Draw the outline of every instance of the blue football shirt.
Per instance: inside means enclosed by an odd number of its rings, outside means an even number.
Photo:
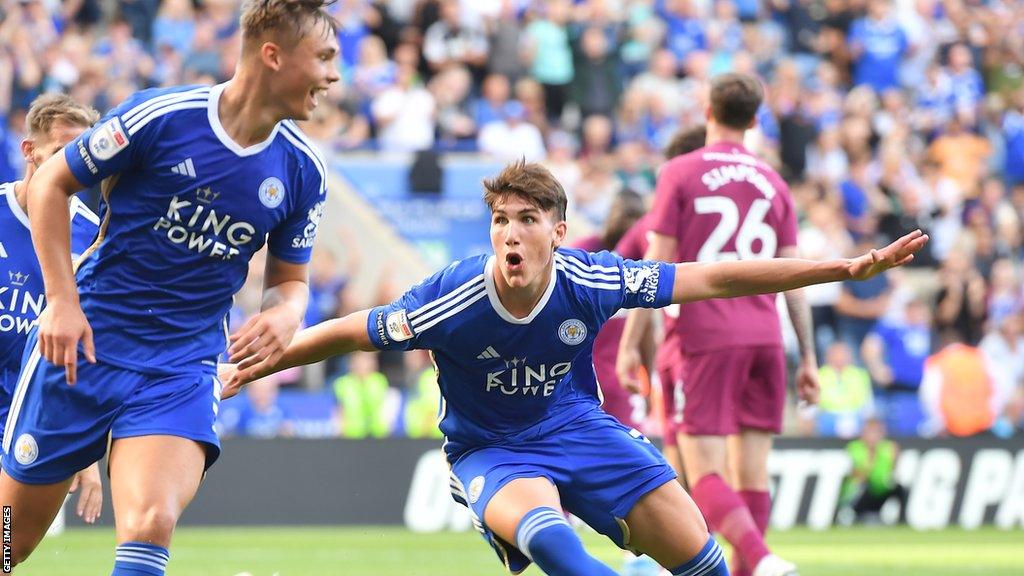
[[[143,90],[133,95],[63,149],[73,175],[86,187],[102,182],[102,236],[97,251],[79,271],[77,279],[82,307],[93,329],[98,359],[144,373],[163,374],[212,369],[226,342],[226,319],[233,296],[245,282],[250,257],[266,243],[271,254],[291,263],[307,263],[324,206],[326,187],[324,161],[308,138],[290,121],[279,122],[265,141],[244,148],[229,138],[220,121],[218,104],[225,85]]]
[[[15,195],[14,182],[0,184],[0,368],[18,372],[28,332],[34,327],[45,304],[45,293],[41,269],[32,244],[28,217],[18,204]],[[98,217],[74,195],[70,201],[72,259],[76,260],[92,243],[96,236],[99,222]]]
[[[900,63],[909,46],[906,34],[895,19],[889,19],[879,22],[865,17],[853,22],[849,34],[848,42],[859,44],[863,47],[863,52],[855,63],[854,85],[868,84],[879,94],[889,89],[899,87],[897,75]]]
[[[673,264],[628,260],[609,252],[592,253],[563,247],[554,254],[555,262],[546,292],[529,316],[517,320],[498,300],[493,277],[495,256],[477,256],[457,262],[416,285],[395,302],[371,310],[367,329],[372,343],[379,349],[425,349],[432,350],[441,391],[440,426],[446,437],[445,449],[452,459],[472,447],[544,434],[600,404],[600,392],[592,361],[592,345],[602,325],[621,308],[662,307],[670,304],[675,271]]]

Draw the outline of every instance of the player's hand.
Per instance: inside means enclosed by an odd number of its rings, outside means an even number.
[[[222,386],[220,397],[222,401],[230,398],[236,395],[241,389],[244,384],[237,378],[238,370],[237,365],[222,363],[218,365],[218,378]]]
[[[85,358],[91,363],[96,363],[92,330],[76,298],[72,301],[59,299],[48,302],[39,319],[38,343],[42,357],[52,364],[65,367],[66,381],[70,386],[77,382],[77,366],[78,346],[81,341]]]
[[[930,238],[920,230],[915,230],[883,248],[871,251],[867,254],[861,256],[850,261],[848,269],[851,280],[866,280],[886,270],[909,263],[914,258],[914,254],[922,248]]]
[[[236,364],[238,372],[244,376],[269,373],[271,368],[278,362],[300,325],[301,318],[292,307],[282,304],[263,311],[250,318],[242,327],[229,337],[230,345],[228,350],[230,362]]]
[[[812,406],[818,404],[820,397],[820,386],[818,376],[818,369],[814,360],[804,360],[798,368],[796,380],[796,385],[798,397],[801,403],[806,406]]]
[[[76,510],[77,515],[87,523],[92,524],[98,519],[101,513],[103,497],[98,461],[76,474],[72,482],[69,492],[74,492],[80,489]]]
[[[616,360],[616,372],[621,386],[625,389],[633,393],[642,393],[641,375],[640,372],[643,365],[642,357],[639,348],[620,348]]]

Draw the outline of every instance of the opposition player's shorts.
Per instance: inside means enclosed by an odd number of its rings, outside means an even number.
[[[738,347],[687,355],[682,370],[684,396],[683,419],[680,431],[690,435],[707,435],[724,436],[738,433],[742,428],[777,433],[781,432],[786,390],[786,364],[784,352],[780,345]]]
[[[677,446],[677,434],[680,430],[683,419],[684,396],[681,361],[661,361],[660,356],[656,364],[656,368],[662,392],[664,420],[663,435],[663,446]]]
[[[30,333],[23,368],[15,389],[4,436],[3,470],[16,480],[28,484],[50,484],[63,481],[100,459],[106,451],[108,434],[114,439],[152,435],[170,435],[194,440],[205,445],[207,469],[219,457],[220,445],[213,428],[219,404],[220,385],[213,373],[192,373],[169,376],[148,375],[103,363],[89,364],[80,353],[78,361],[77,382],[73,387],[66,383],[64,366],[53,366],[39,355],[35,330]]]
[[[6,422],[16,381],[18,376],[18,372],[5,368],[0,368],[0,427],[3,427]],[[0,442],[2,442],[2,431],[0,431]]]
[[[488,529],[484,521],[487,504],[494,494],[515,478],[545,477],[557,487],[564,508],[625,549],[629,549],[629,536],[624,519],[641,497],[675,478],[675,473],[652,444],[638,432],[622,425],[608,414],[596,409],[561,428],[543,433],[542,437],[509,445],[494,445],[472,450],[461,456],[452,466],[452,492],[454,499],[470,508],[474,525],[492,546],[508,570],[517,575],[530,564],[530,560],[513,545],[504,541]]]

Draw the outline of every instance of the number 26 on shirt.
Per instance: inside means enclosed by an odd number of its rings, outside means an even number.
[[[741,223],[738,205],[730,198],[725,196],[704,196],[694,199],[694,209],[698,215],[719,214],[721,219],[698,252],[697,261],[703,262],[726,261],[765,258],[775,257],[777,241],[775,230],[764,220],[771,207],[770,201],[762,198],[753,201]],[[735,251],[722,251],[727,243],[735,235]]]

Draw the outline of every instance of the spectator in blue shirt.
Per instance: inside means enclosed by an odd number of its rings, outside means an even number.
[[[1005,142],[1005,158],[1004,175],[1008,185],[1024,183],[1024,91],[1020,91],[1016,97],[1017,105],[1006,112],[1003,118],[1002,129]]]
[[[925,70],[925,83],[916,87],[915,98],[915,105],[912,120],[914,128],[922,132],[927,136],[934,136],[952,118],[954,100],[952,82],[942,67],[937,64],[932,64]]]
[[[195,33],[196,21],[191,0],[165,0],[160,7],[153,25],[153,39],[156,46],[169,46],[178,54],[186,54],[190,51]]]
[[[907,36],[896,19],[891,14],[891,0],[871,0],[868,7],[868,15],[854,22],[849,33],[848,41],[854,61],[854,85],[868,84],[879,94],[891,88],[898,88],[898,72],[900,60],[910,50]]]
[[[707,40],[706,23],[700,19],[692,0],[658,0],[657,6],[658,14],[664,19],[666,27],[666,45],[676,56],[678,61],[682,62],[694,51],[707,49]]]
[[[348,282],[349,276],[340,270],[335,256],[328,248],[318,248],[313,254],[311,265],[309,289],[309,300],[304,321],[305,326],[313,326],[325,320],[336,317],[339,311],[341,294]],[[356,242],[346,243],[353,247]]]
[[[865,339],[862,349],[862,356],[876,384],[888,390],[909,390],[915,394],[921,382],[925,361],[932,351],[933,343],[931,313],[923,301],[914,300],[907,305],[903,319],[881,319]]]
[[[11,182],[19,179],[22,172],[22,168],[19,161],[22,157],[20,149],[20,139],[13,132],[9,124],[7,115],[0,112],[0,182]]]
[[[977,118],[978,107],[984,97],[985,91],[984,82],[981,75],[973,66],[973,57],[969,48],[964,44],[953,44],[948,53],[948,64],[946,72],[950,80],[952,95],[952,104],[956,112],[961,115],[966,115],[970,120],[972,125],[976,122]]]
[[[863,341],[878,321],[887,311],[892,290],[886,274],[881,274],[865,282],[843,282],[840,295],[835,306],[840,339],[846,342],[855,355],[855,362],[859,365],[863,365],[859,352]],[[858,241],[852,253],[862,253],[875,243],[875,234],[864,234]]]
[[[886,319],[879,321],[865,340],[862,349],[862,357],[876,386],[877,406],[889,429],[897,436],[909,436],[917,434],[918,428],[925,418],[917,393],[923,377],[925,361],[932,352],[934,343],[930,311],[922,300],[913,300],[907,306],[903,318],[894,320]]]
[[[503,120],[502,112],[511,95],[511,83],[507,76],[500,74],[492,73],[485,78],[482,84],[480,97],[473,103],[473,117],[478,130],[482,128],[489,123]]]
[[[246,397],[247,405],[241,409],[237,428],[237,432],[241,435],[259,438],[272,438],[282,436],[292,436],[291,427],[286,414],[277,402],[279,385],[276,377],[272,376],[252,383],[259,385],[254,388],[247,388]]]

